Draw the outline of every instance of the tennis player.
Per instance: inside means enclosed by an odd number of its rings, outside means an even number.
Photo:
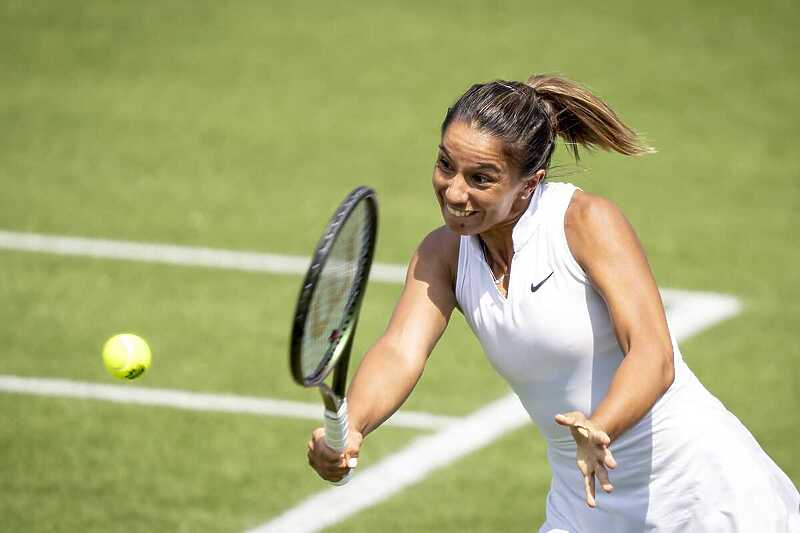
[[[525,82],[497,81],[472,86],[445,114],[432,185],[445,224],[424,238],[409,265],[405,286],[386,330],[364,357],[348,392],[351,430],[347,451],[338,455],[325,446],[322,428],[314,431],[308,446],[309,463],[325,480],[337,480],[347,472],[347,460],[357,456],[363,439],[399,408],[419,380],[427,359],[455,308],[461,311],[497,371],[506,378],[545,437],[553,476],[541,532],[800,532],[800,496],[791,481],[765,453],[745,427],[698,380],[686,364],[668,328],[663,305],[644,252],[628,221],[613,203],[568,184],[546,180],[557,136],[574,150],[597,147],[630,156],[652,152],[610,108],[585,88],[562,77],[534,76]]]

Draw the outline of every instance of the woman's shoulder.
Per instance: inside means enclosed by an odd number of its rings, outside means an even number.
[[[417,253],[429,259],[434,259],[440,261],[457,261],[460,242],[460,235],[454,232],[444,225],[433,230],[424,237],[419,245]]]
[[[565,228],[575,231],[584,232],[601,229],[606,224],[618,223],[625,219],[621,209],[610,200],[602,196],[586,192],[577,188],[572,195],[565,213]]]
[[[444,225],[429,232],[422,240],[416,252],[415,262],[423,264],[430,268],[446,273],[449,279],[455,279],[455,274],[457,270],[460,241],[460,236]]]
[[[421,241],[419,248],[431,252],[438,250],[440,253],[458,251],[461,236],[453,231],[444,224],[428,233]]]
[[[577,189],[570,202],[564,217],[564,227],[566,239],[573,255],[585,271],[591,261],[601,258],[605,261],[614,254],[627,250],[644,253],[633,228],[619,207],[612,201],[599,195],[587,193]]]

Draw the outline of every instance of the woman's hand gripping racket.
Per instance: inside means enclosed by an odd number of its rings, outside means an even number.
[[[377,203],[374,191],[363,186],[352,191],[339,206],[328,224],[318,244],[301,289],[292,327],[290,351],[290,364],[292,376],[297,383],[306,387],[319,387],[325,407],[324,420],[326,443],[332,450],[344,452],[348,436],[347,404],[345,397],[348,365],[360,307],[365,291],[375,246],[377,231]],[[332,370],[333,374],[332,387],[323,382]],[[335,484],[340,485],[348,482],[352,471]]]

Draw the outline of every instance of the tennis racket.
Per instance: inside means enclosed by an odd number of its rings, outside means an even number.
[[[295,382],[305,387],[319,387],[325,408],[324,421],[326,443],[332,450],[344,452],[348,435],[347,405],[345,396],[348,365],[361,303],[365,292],[377,236],[377,202],[375,192],[367,187],[358,187],[347,196],[332,216],[317,246],[301,288],[292,326],[290,349],[290,369]],[[342,485],[349,481],[352,470],[335,485]],[[323,381],[333,371],[332,386]]]

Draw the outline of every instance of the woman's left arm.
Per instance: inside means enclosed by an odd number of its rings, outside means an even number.
[[[605,465],[616,466],[606,446],[644,416],[672,383],[674,377],[673,350],[662,301],[643,249],[632,227],[618,208],[611,201],[576,190],[565,216],[565,232],[570,249],[578,263],[588,275],[593,285],[605,300],[624,357],[613,378],[607,394],[588,419],[578,412],[557,416],[555,421],[571,428],[580,448],[582,438],[593,442],[607,454]],[[583,473],[587,484],[587,503],[594,507],[594,471]],[[598,474],[604,489],[611,489],[605,470],[601,467]]]
[[[672,383],[674,376],[673,351],[662,300],[643,249],[632,227],[618,208],[609,201],[577,190],[565,217],[565,230],[569,246],[578,263],[588,275],[593,285],[606,302],[620,347],[625,356],[615,374],[607,394],[591,415],[591,419],[602,427],[612,441],[642,418]]]

